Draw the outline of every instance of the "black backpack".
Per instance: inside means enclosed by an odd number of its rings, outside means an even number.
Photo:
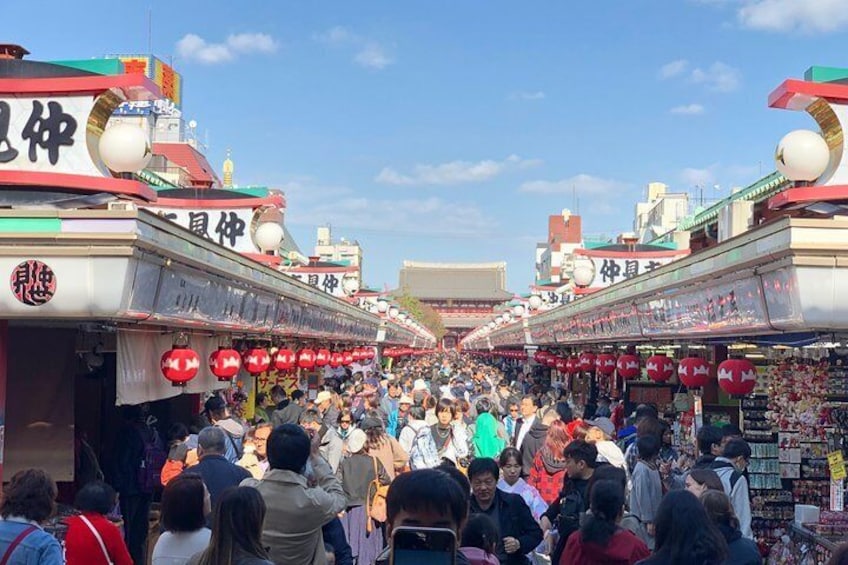
[[[560,512],[557,520],[558,542],[551,556],[551,563],[559,563],[563,551],[569,536],[580,529],[580,520],[586,508],[584,498],[580,491],[573,486],[569,490],[560,500]]]

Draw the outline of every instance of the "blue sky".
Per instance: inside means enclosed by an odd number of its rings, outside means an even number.
[[[209,160],[219,169],[227,147],[232,148],[237,182],[278,187],[288,194],[287,222],[305,253],[312,249],[317,224],[331,223],[335,235],[358,239],[365,248],[364,280],[373,286],[394,285],[403,259],[435,261],[507,261],[510,290],[523,292],[532,281],[535,242],[544,239],[548,215],[573,206],[572,187],[576,187],[585,232],[614,234],[631,229],[634,205],[649,181],[661,181],[682,192],[704,185],[708,198],[726,195],[732,186],[744,185],[771,171],[773,148],[784,132],[800,127],[815,128],[808,116],[766,108],[767,94],[785,78],[800,77],[809,65],[847,66],[843,31],[848,25],[845,0],[631,0],[582,2],[428,1],[240,2],[196,1],[133,3],[35,1],[4,4],[3,40],[24,44],[40,60],[97,57],[107,53],[148,51],[148,9],[153,9],[153,53],[172,62],[184,78],[184,109],[210,141]]]

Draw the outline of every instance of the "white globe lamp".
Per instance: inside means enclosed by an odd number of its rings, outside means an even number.
[[[349,277],[344,277],[342,286],[344,291],[348,296],[352,296],[354,294],[358,291],[360,287],[359,280],[354,276],[347,276]]]
[[[404,322],[407,318],[407,314],[403,312],[399,312],[397,318],[399,321]]]
[[[519,318],[523,316],[525,312],[525,308],[523,305],[519,304],[519,305],[514,306],[512,311],[514,316]]]
[[[388,311],[389,307],[389,303],[385,300],[380,299],[377,303],[377,309],[379,313],[385,313]]]
[[[575,260],[574,267],[572,274],[572,279],[575,285],[582,288],[588,287],[594,279],[595,271],[594,263],[589,259],[581,259]]]
[[[394,319],[398,317],[400,313],[399,309],[396,307],[392,307],[388,310],[388,314],[390,318]]]
[[[491,322],[489,322],[487,326],[490,330],[492,330],[496,327],[496,323],[493,321]]]
[[[775,154],[776,168],[787,178],[793,181],[813,181],[819,178],[827,169],[830,159],[830,151],[825,140],[819,133],[808,130],[795,130],[785,135],[778,143]]]
[[[132,173],[144,169],[152,157],[151,146],[147,135],[140,127],[128,124],[116,124],[106,129],[100,137],[98,148],[101,159],[108,169],[115,173]]]
[[[540,308],[543,302],[541,296],[535,294],[529,297],[528,304],[531,309],[536,310]]]
[[[257,227],[253,235],[253,239],[257,247],[263,252],[278,250],[284,238],[284,229],[278,222],[264,222]]]

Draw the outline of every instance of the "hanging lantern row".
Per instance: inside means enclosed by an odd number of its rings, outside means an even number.
[[[431,349],[425,350],[418,350],[410,348],[387,348],[383,350],[382,356],[389,358],[396,358],[410,356],[421,356],[435,353],[435,350]]]
[[[296,368],[311,369],[328,365],[334,368],[350,365],[355,361],[371,359],[376,355],[376,351],[369,347],[356,349],[349,351],[331,353],[328,349],[320,349],[316,352],[307,348],[295,352],[291,349],[281,348],[272,356],[268,349],[256,347],[249,349],[243,353],[228,347],[220,347],[209,356],[208,363],[211,372],[220,382],[231,381],[242,368],[251,375],[257,376],[269,370],[273,364],[273,369],[279,371],[290,371]],[[162,354],[160,366],[163,376],[175,386],[184,386],[196,376],[200,367],[200,358],[196,351],[186,346],[176,346]]]

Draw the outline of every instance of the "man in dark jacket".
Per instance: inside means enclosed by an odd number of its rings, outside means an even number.
[[[206,427],[198,435],[198,454],[200,461],[197,465],[188,468],[182,473],[200,475],[210,494],[211,505],[214,509],[218,499],[222,492],[229,487],[238,486],[243,480],[251,477],[250,472],[228,461],[225,456],[227,439],[223,430],[217,427]]]
[[[291,401],[281,410],[275,410],[271,416],[272,424],[276,427],[285,424],[293,424],[298,425],[300,417],[305,408],[305,395],[303,391],[299,390],[294,390],[291,395]]]
[[[537,453],[544,445],[550,422],[558,418],[558,415],[553,411],[549,411],[544,418],[534,417],[529,429],[523,439],[520,449],[522,457],[522,477],[528,477],[532,468],[535,457]]]
[[[499,468],[497,462],[490,458],[477,458],[472,461],[468,468],[468,475],[472,490],[472,498],[470,504],[470,514],[480,513],[488,515],[499,528],[499,541],[497,545],[496,553],[501,565],[524,565],[530,563],[526,555],[534,550],[541,542],[543,538],[542,530],[534,519],[529,508],[520,495],[500,491],[497,487]]]

